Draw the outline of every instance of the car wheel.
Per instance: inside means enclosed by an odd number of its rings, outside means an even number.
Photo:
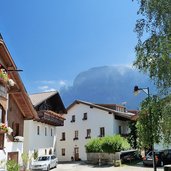
[[[160,164],[161,167],[165,165],[164,164],[162,160]]]
[[[55,168],[57,168],[57,164],[59,163],[56,163]]]
[[[48,171],[50,170],[50,165],[48,165],[47,170]]]

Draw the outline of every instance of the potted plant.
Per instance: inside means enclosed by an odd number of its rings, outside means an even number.
[[[0,83],[1,85],[6,86],[6,85],[9,86],[14,86],[14,84],[15,84],[13,80],[9,78],[9,76],[7,72],[0,63]]]
[[[0,134],[5,134],[6,133],[10,135],[13,131],[10,127],[7,127],[4,123],[0,123]]]

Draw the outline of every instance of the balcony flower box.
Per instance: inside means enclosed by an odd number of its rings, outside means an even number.
[[[0,63],[0,85],[5,87],[8,86],[6,87],[14,86],[15,82],[10,78],[7,72]]]
[[[0,129],[0,134],[4,134],[8,131],[5,130]]]
[[[0,134],[5,134],[6,133],[10,135],[13,131],[10,127],[7,127],[4,123],[0,123]]]

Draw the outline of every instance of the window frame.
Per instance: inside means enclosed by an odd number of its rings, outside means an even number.
[[[86,137],[84,138],[88,139],[91,138],[91,129],[87,129],[86,132]]]
[[[47,136],[47,127],[45,127],[45,136]]]
[[[40,126],[38,124],[37,129],[37,135],[40,135]]]
[[[66,139],[66,134],[67,133],[63,132],[61,134],[61,141],[65,141]]]
[[[105,127],[100,127],[100,137],[104,137],[105,135]]]
[[[84,114],[83,112],[83,119],[81,120],[87,120],[88,116],[86,111]]]
[[[75,129],[74,136],[73,140],[78,140],[79,138],[78,139],[79,133],[79,132],[80,131],[76,130]]]
[[[71,122],[75,122],[75,115],[72,115]]]
[[[61,151],[61,155],[64,156],[66,155],[66,151],[65,148],[62,148]]]

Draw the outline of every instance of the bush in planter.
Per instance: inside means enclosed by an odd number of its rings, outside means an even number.
[[[7,171],[19,171],[19,164],[17,163],[13,160],[8,160],[6,164],[7,168]]]
[[[118,152],[124,150],[126,150],[130,148],[130,144],[128,143],[127,139],[124,138],[119,135],[116,135],[112,136],[108,136],[106,137],[93,139],[88,142],[85,147],[86,147],[86,151],[89,152],[100,152],[113,153]]]
[[[86,152],[90,153],[91,152],[99,153],[97,152],[103,152],[101,146],[102,148],[102,140],[97,138],[95,139],[90,140],[85,146],[86,150]]]

